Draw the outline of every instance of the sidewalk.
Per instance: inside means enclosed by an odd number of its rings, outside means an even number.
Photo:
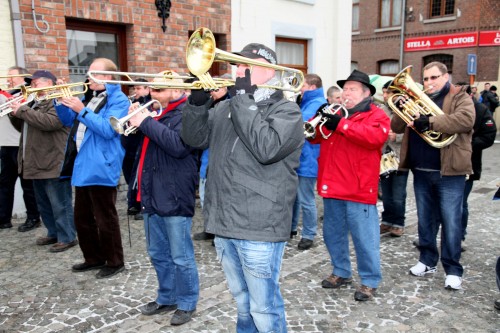
[[[491,201],[500,180],[500,142],[484,152],[482,180],[475,184],[469,199],[470,219],[466,247],[461,260],[465,269],[463,290],[452,292],[444,289],[444,272],[440,264],[437,274],[429,278],[419,278],[408,275],[408,269],[418,261],[418,252],[411,243],[416,237],[416,214],[411,175],[408,184],[407,223],[406,234],[400,238],[382,237],[381,250],[383,281],[374,300],[369,302],[356,302],[352,296],[359,281],[356,273],[353,286],[338,290],[322,289],[320,281],[331,273],[329,257],[322,240],[321,225],[313,248],[303,252],[297,250],[298,238],[291,241],[286,249],[281,278],[281,285],[286,307],[289,332],[451,332],[500,332],[500,312],[493,309],[493,302],[500,297],[495,281],[495,262],[500,253],[500,201]],[[106,280],[95,280],[95,271],[73,274],[69,268],[83,259],[78,246],[62,253],[49,253],[47,248],[34,245],[36,237],[44,235],[44,227],[25,233],[17,233],[17,226],[24,221],[14,220],[14,228],[0,231],[0,250],[3,255],[0,259],[0,332],[235,332],[236,306],[227,288],[223,274],[210,241],[194,242],[200,278],[200,300],[193,321],[179,327],[170,327],[170,314],[149,317],[141,315],[137,308],[142,304],[154,299],[157,286],[156,276],[146,252],[142,221],[130,221],[132,248],[129,244],[125,199],[118,204],[121,221],[126,264],[126,271]],[[193,232],[202,231],[201,213],[198,207],[193,224]],[[318,197],[319,215],[322,216],[322,202]],[[356,264],[353,256],[354,273]]]

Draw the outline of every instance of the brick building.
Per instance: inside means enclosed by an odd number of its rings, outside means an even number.
[[[424,65],[435,60],[443,62],[447,65],[454,82],[463,81],[469,82],[468,67],[468,54],[475,54],[476,66],[475,82],[495,82],[499,80],[500,54],[500,1],[496,0],[375,0],[353,0],[352,56],[352,66],[366,72],[392,76],[407,65],[413,65],[412,77],[417,81],[421,81],[421,73]]]

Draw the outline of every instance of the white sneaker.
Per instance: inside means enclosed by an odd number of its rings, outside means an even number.
[[[446,278],[445,283],[445,287],[446,289],[455,290],[459,290],[461,289],[462,279],[461,277],[454,275],[447,275]]]
[[[431,274],[436,272],[437,271],[437,267],[431,267],[427,266],[419,261],[417,264],[410,269],[410,274],[421,277],[426,275],[427,274]]]

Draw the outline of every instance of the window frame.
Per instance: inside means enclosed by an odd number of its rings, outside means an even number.
[[[354,32],[359,31],[360,11],[360,7],[359,0],[353,0],[352,9],[352,22],[351,31]],[[357,17],[356,19],[357,25],[355,28],[354,25],[355,19],[354,10],[355,6],[357,9]],[[355,2],[356,1],[358,2]]]
[[[394,21],[395,20],[394,13],[394,0],[388,0],[390,1],[389,10],[389,23],[386,27],[382,25],[382,21],[384,16],[382,11],[383,9],[382,2],[385,0],[379,0],[379,28],[383,29],[388,28],[401,27],[402,23],[403,18],[404,20],[404,15],[401,11],[400,16],[400,20],[399,24],[395,24]],[[401,5],[402,7],[402,3],[401,1]]]
[[[303,45],[304,55],[303,53],[304,64],[302,65],[293,64],[279,63],[280,67],[281,66],[297,69],[300,70],[305,74],[307,74],[308,68],[308,40],[304,39],[291,38],[287,37],[276,37],[275,39],[275,43],[282,42],[294,44],[298,44]]]
[[[455,0],[430,0],[429,3],[429,17],[430,19],[447,17],[452,16],[455,14],[456,2]],[[441,3],[440,4],[439,14],[433,15],[433,5],[437,2]],[[447,3],[448,1],[453,2],[453,9],[451,13],[446,14],[445,12],[447,7]]]

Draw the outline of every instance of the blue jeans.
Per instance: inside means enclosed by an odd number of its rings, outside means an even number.
[[[43,223],[48,230],[47,237],[56,238],[59,243],[68,243],[76,239],[76,231],[74,222],[74,218],[72,202],[72,189],[70,179],[61,180],[55,178],[53,179],[37,179],[33,180],[33,186],[37,204]]]
[[[237,332],[241,333],[260,332],[287,332],[284,304],[279,285],[279,276],[286,242],[263,242],[215,237],[215,245],[218,257],[221,262],[229,288],[237,304],[238,317],[237,322]]]
[[[292,221],[292,231],[296,231],[299,221],[301,209],[303,213],[302,219],[303,223],[302,238],[313,240],[317,233],[317,211],[315,199],[315,190],[316,178],[299,176],[299,182],[296,199],[294,203]]]
[[[413,170],[414,178],[414,187],[417,210],[420,257],[419,261],[428,266],[433,267],[437,265],[439,258],[439,254],[436,239],[440,224],[441,224],[441,261],[446,274],[451,275],[462,276],[463,272],[463,268],[459,261],[461,256],[462,224],[461,226],[463,200],[465,181],[465,176],[441,176],[440,171],[427,171]]]
[[[168,305],[177,304],[178,309],[188,311],[195,310],[199,296],[199,280],[193,245],[190,235],[192,221],[191,217],[174,216],[164,217],[154,214],[143,214],[148,255],[150,255],[153,265],[156,271],[159,287],[156,302],[162,305]]]
[[[409,172],[407,171],[399,171],[391,173],[388,177],[381,177],[381,182],[383,207],[384,209],[381,215],[382,217],[382,223],[390,226],[402,228],[405,226],[405,221],[406,201],[407,193],[406,189]]]
[[[350,232],[355,248],[358,271],[362,285],[372,288],[377,288],[382,280],[382,275],[380,261],[380,236],[378,220],[378,212],[375,204],[373,205],[341,200],[324,198],[324,212],[323,233],[324,241],[330,255],[333,268],[333,274],[344,278],[348,278],[352,277],[352,272],[349,248],[349,234]]]
[[[462,214],[462,218],[461,222],[462,226],[462,240],[465,240],[465,237],[467,233],[466,231],[468,223],[468,218],[469,214],[468,207],[468,197],[472,189],[474,180],[468,179],[465,183],[464,192],[463,203]]]

